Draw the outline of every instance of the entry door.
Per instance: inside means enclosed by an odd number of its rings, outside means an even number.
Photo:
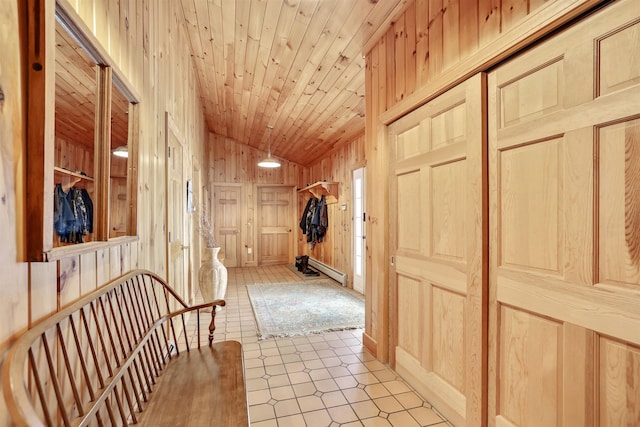
[[[640,422],[640,156],[640,1],[630,0],[615,3],[502,66],[489,75],[491,251],[490,292],[490,371],[489,420],[497,426],[637,426]]]
[[[353,282],[354,290],[364,294],[365,290],[365,274],[366,268],[365,263],[366,257],[364,256],[365,250],[365,172],[365,168],[363,167],[353,171],[353,179],[352,181],[353,195]]]
[[[482,426],[485,421],[483,402],[486,382],[486,305],[482,303],[486,295],[486,258],[482,249],[486,247],[487,232],[483,213],[486,190],[485,139],[484,133],[485,107],[482,94],[486,89],[484,75],[477,75],[389,126],[388,135],[393,158],[390,197],[391,296],[390,311],[392,345],[391,358],[396,370],[455,425]]]
[[[166,139],[167,143],[166,154],[167,184],[167,271],[168,284],[177,292],[180,297],[187,299],[187,292],[188,270],[187,266],[188,258],[188,247],[185,243],[186,229],[185,223],[186,217],[186,183],[183,172],[184,167],[183,160],[183,146],[180,136],[169,116],[167,114]]]
[[[293,243],[292,239],[293,209],[293,188],[286,186],[274,186],[272,187],[259,187],[257,195],[258,199],[259,237],[259,265],[267,265],[286,264],[291,262],[291,258]]]
[[[217,242],[224,254],[224,265],[227,267],[237,267],[241,266],[241,243],[242,245],[241,226],[242,186],[214,185],[214,225]]]

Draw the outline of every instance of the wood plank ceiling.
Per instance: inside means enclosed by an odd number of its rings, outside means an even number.
[[[268,126],[274,126],[270,136],[273,155],[308,166],[324,153],[364,132],[365,97],[365,62],[363,49],[370,39],[376,40],[387,30],[393,17],[399,15],[407,0],[182,0],[182,7],[198,77],[209,130],[215,133],[266,151],[268,138]]]
[[[73,144],[78,144],[93,150],[95,134],[95,115],[97,98],[96,65],[86,52],[60,24],[56,21],[56,41],[55,68],[56,72],[55,87],[55,131],[56,137]],[[111,148],[127,144],[128,136],[128,113],[129,103],[122,93],[114,86],[112,90],[111,121]]]

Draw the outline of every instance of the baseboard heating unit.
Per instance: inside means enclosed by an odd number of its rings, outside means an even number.
[[[347,283],[347,274],[341,272],[313,258],[309,258],[308,265],[330,277],[340,283],[345,287]]]

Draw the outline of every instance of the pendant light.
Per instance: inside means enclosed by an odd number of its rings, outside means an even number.
[[[273,127],[274,126],[268,125],[267,128],[269,129],[268,140],[268,156],[256,164],[260,167],[267,168],[277,168],[281,166],[280,162],[276,159],[271,156],[270,146],[271,134]]]
[[[118,147],[112,151],[112,154],[115,156],[123,158],[127,158],[128,156],[128,147],[125,145]]]

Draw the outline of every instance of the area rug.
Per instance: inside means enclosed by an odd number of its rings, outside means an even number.
[[[256,319],[260,339],[308,334],[364,327],[364,299],[352,294],[331,280],[314,280],[316,281],[268,284],[257,284],[247,285],[247,289]]]

